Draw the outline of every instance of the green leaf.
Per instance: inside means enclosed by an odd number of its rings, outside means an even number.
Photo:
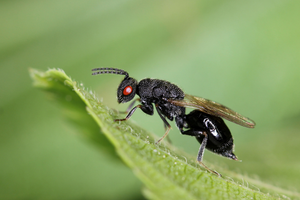
[[[107,139],[103,134],[99,134],[99,129],[97,125],[88,114],[86,111],[86,106],[91,107],[90,103],[91,99],[84,98],[84,93],[80,92],[74,92],[75,89],[80,90],[72,80],[61,70],[50,70],[46,73],[41,73],[34,69],[30,69],[31,78],[35,81],[34,85],[47,91],[50,97],[56,100],[62,104],[62,111],[68,120],[75,126],[79,129],[83,136],[89,138],[91,141],[96,143],[98,147],[102,150],[107,154],[110,154],[112,158],[119,158],[116,154],[113,146]]]
[[[154,144],[157,138],[152,134],[144,130],[129,122],[114,122],[114,118],[119,118],[118,113],[104,105],[97,99],[95,94],[74,81],[61,70],[51,69],[44,73],[30,68],[30,74],[36,87],[40,88],[48,92],[50,96],[63,105],[63,113],[82,130],[82,134],[92,140],[99,148],[108,152],[113,157],[117,154],[133,171],[138,178],[144,183],[146,187],[143,191],[145,196],[152,199],[274,199],[279,197],[284,198],[300,198],[299,194],[280,189],[223,169],[214,166],[223,176],[222,178],[206,171],[199,166],[195,161],[195,157],[188,155],[165,142],[158,145]],[[99,126],[100,131],[95,131],[95,123]]]

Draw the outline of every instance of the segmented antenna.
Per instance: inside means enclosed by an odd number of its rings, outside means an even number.
[[[91,74],[93,75],[104,74],[108,73],[110,74],[114,74],[125,75],[127,77],[130,75],[125,71],[120,69],[114,68],[95,68],[91,70],[94,71],[98,71]]]

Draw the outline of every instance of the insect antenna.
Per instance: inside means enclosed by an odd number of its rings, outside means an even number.
[[[125,71],[120,69],[114,68],[96,68],[92,69],[92,71],[96,71],[97,72],[93,72],[92,75],[105,74],[113,74],[126,75],[124,76],[129,77],[129,74]]]

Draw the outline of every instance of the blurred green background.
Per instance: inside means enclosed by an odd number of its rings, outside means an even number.
[[[61,68],[74,79],[95,91],[105,104],[119,110],[125,110],[128,105],[118,105],[116,99],[116,89],[123,77],[114,75],[91,76],[91,69],[97,67],[114,67],[124,69],[133,77],[139,80],[148,77],[168,80],[180,86],[186,93],[211,99],[221,103],[254,120],[257,124],[256,129],[249,129],[227,122],[235,139],[235,154],[244,162],[234,162],[206,151],[204,159],[214,164],[279,187],[293,191],[299,191],[300,185],[300,133],[300,97],[299,93],[300,79],[300,1],[294,0],[278,1],[274,0],[258,1],[155,1],[76,1],[72,0],[56,1],[0,1],[0,179],[0,199],[140,199],[142,185],[128,168],[110,158],[78,134],[78,130],[61,115],[61,107],[47,99],[45,94],[32,87],[28,71],[29,67],[44,70],[51,68]],[[137,111],[130,120],[160,136],[164,133],[163,123],[157,114],[151,117]],[[180,135],[174,123],[170,123],[173,128],[169,134],[174,145],[188,152],[196,157],[199,145],[195,139]]]

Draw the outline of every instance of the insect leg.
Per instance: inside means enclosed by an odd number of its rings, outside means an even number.
[[[207,133],[204,131],[200,131],[190,130],[184,131],[181,129],[180,129],[182,134],[185,135],[187,135],[197,137],[201,137],[199,136],[204,135],[204,138],[202,142],[201,143],[200,148],[198,152],[197,159],[198,162],[202,163],[203,156],[206,145],[207,145],[208,137]]]
[[[123,119],[116,119],[113,121],[124,121],[129,119],[133,114],[136,110],[138,108],[139,108],[145,113],[149,115],[153,115],[153,108],[152,104],[141,104],[139,105],[138,105],[133,108],[128,112],[127,116]]]
[[[131,110],[130,111],[125,118],[121,119],[116,119],[113,121],[124,121],[129,119],[133,114],[136,110],[137,108],[141,108],[142,106],[143,105],[138,105],[136,106]]]
[[[172,143],[172,142],[168,134],[166,137],[166,138],[171,145]],[[164,122],[164,127],[166,131],[168,128],[169,128]],[[165,116],[164,119],[166,119]]]
[[[222,175],[219,173],[215,171],[208,168],[202,161],[204,153],[205,148],[207,144],[208,138],[208,136],[206,132],[201,132],[201,135],[204,135],[204,138],[200,146],[199,151],[197,156],[197,160],[199,163],[200,164],[206,169],[211,172],[221,177]]]
[[[155,143],[157,144],[163,140],[168,134],[171,128],[170,124],[166,121],[165,117],[161,114],[161,111],[157,108],[157,104],[156,107],[156,109],[159,115],[163,121],[164,123],[165,129],[166,127],[166,131],[165,134]]]
[[[198,162],[202,163],[202,161],[204,153],[205,148],[207,144],[208,138],[208,134],[207,136],[206,132],[202,132],[198,135],[204,135],[204,137],[203,141],[202,141],[198,152],[197,159]],[[196,137],[198,136],[196,135],[195,135]]]
[[[212,173],[218,175],[216,176],[222,177],[222,175],[216,171],[214,170],[212,170],[206,166],[203,162],[199,162],[200,166],[201,165],[207,170]]]
[[[138,98],[132,101],[132,102],[126,110],[127,111],[119,111],[119,113],[125,114],[129,113],[129,112],[133,107],[136,102],[136,101],[140,101],[140,98]]]
[[[202,141],[198,152],[197,159],[198,163],[204,167],[204,168],[210,172],[215,174],[221,177],[222,175],[219,173],[215,171],[208,168],[202,161],[204,153],[205,148],[207,144],[208,138],[208,136],[206,132],[204,131],[186,130],[188,131],[183,131],[182,134],[187,135],[198,137],[201,135],[204,135],[204,139]]]

